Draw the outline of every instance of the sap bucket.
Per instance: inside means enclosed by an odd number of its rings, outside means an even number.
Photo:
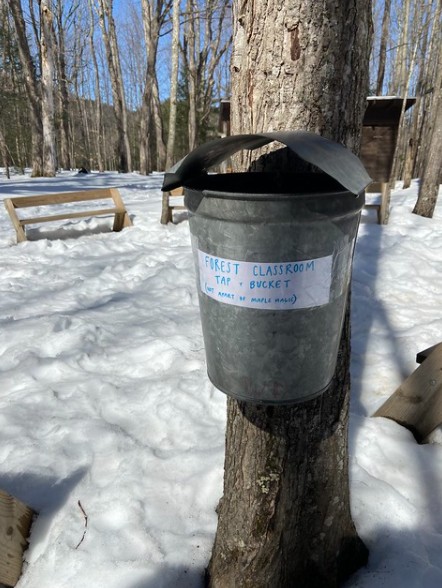
[[[344,147],[312,133],[300,131],[234,136],[213,141],[194,150],[166,174],[163,189],[168,190],[183,185],[195,260],[201,317],[209,378],[218,389],[239,400],[267,404],[290,404],[303,402],[322,394],[329,386],[335,370],[351,274],[353,253],[366,187],[371,181],[359,159]],[[284,144],[299,156],[320,168],[325,173],[291,173],[283,168],[277,173],[205,174],[206,170],[222,161],[240,149],[254,149],[276,140]]]

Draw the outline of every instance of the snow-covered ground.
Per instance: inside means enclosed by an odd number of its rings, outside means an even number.
[[[109,232],[111,219],[90,219],[43,225],[28,232],[35,240],[16,245],[15,231],[5,210],[0,207],[0,486],[38,511],[19,588],[202,588],[202,572],[209,559],[216,523],[215,508],[222,491],[225,414],[225,397],[207,381],[188,223],[160,225],[162,176],[65,173],[54,179],[0,178],[0,197],[117,186],[135,225],[119,233]],[[415,353],[442,340],[442,206],[431,221],[411,214],[418,190],[416,181],[410,189],[394,191],[389,226],[375,225],[372,213],[363,214],[354,263],[353,312],[352,405],[350,427],[351,490],[353,514],[359,533],[370,549],[370,563],[347,583],[348,588],[440,588],[442,584],[442,434],[435,432],[432,444],[418,446],[409,432],[391,421],[369,417],[416,367]]]

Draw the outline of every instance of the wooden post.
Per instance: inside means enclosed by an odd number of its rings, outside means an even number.
[[[380,220],[380,224],[388,224],[390,209],[391,188],[389,182],[383,182],[382,185],[381,199]]]
[[[23,503],[0,489],[0,583],[10,586],[15,586],[19,579],[22,569],[23,554],[28,544],[27,540],[32,522],[33,517],[35,513]]]
[[[25,232],[16,213],[16,211],[11,199],[5,199],[4,202],[5,207],[9,214],[13,225],[16,231],[17,237],[17,242],[23,242],[27,240]]]
[[[172,211],[169,206],[169,192],[163,192],[162,201],[162,205],[161,224],[165,224],[165,225],[172,221]]]
[[[115,216],[114,220],[113,231],[118,232],[127,227],[132,226],[132,223],[128,214],[126,210],[118,189],[110,188],[110,193],[115,205],[119,212],[115,212]]]

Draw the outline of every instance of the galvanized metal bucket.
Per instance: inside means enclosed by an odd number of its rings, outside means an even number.
[[[188,209],[209,378],[218,389],[237,399],[256,403],[287,404],[303,402],[322,394],[329,385],[334,373],[351,275],[352,259],[361,210],[364,204],[364,189],[370,180],[354,155],[337,144],[339,156],[349,157],[344,164],[347,176],[351,176],[351,190],[328,174],[279,173],[275,174],[256,173],[205,175],[194,158],[190,175],[177,179],[175,168],[173,180],[185,185],[185,203]],[[331,142],[319,137],[332,155]],[[310,133],[303,133],[302,144],[309,140]],[[314,135],[313,142],[317,149],[318,136]],[[236,150],[241,149],[241,141],[236,141]],[[353,164],[359,177],[351,172]],[[246,136],[250,144],[254,136]]]

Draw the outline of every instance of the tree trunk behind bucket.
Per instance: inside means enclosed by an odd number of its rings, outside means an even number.
[[[219,521],[212,557],[206,575],[206,584],[211,588],[334,588],[366,562],[368,553],[357,534],[351,517],[349,499],[347,435],[349,397],[350,323],[348,307],[336,371],[330,388],[320,397],[296,406],[264,406],[228,399],[224,494],[218,507]],[[368,63],[371,40],[371,2],[365,1],[356,3],[325,1],[320,3],[297,0],[281,3],[272,0],[262,3],[234,1],[234,44],[232,60],[232,134],[299,129],[313,131],[345,145],[354,151],[358,151],[368,86]],[[259,170],[274,171],[281,163],[280,155],[270,156],[268,147],[260,151],[242,152],[235,157],[235,171]],[[299,164],[294,158],[291,169]]]

